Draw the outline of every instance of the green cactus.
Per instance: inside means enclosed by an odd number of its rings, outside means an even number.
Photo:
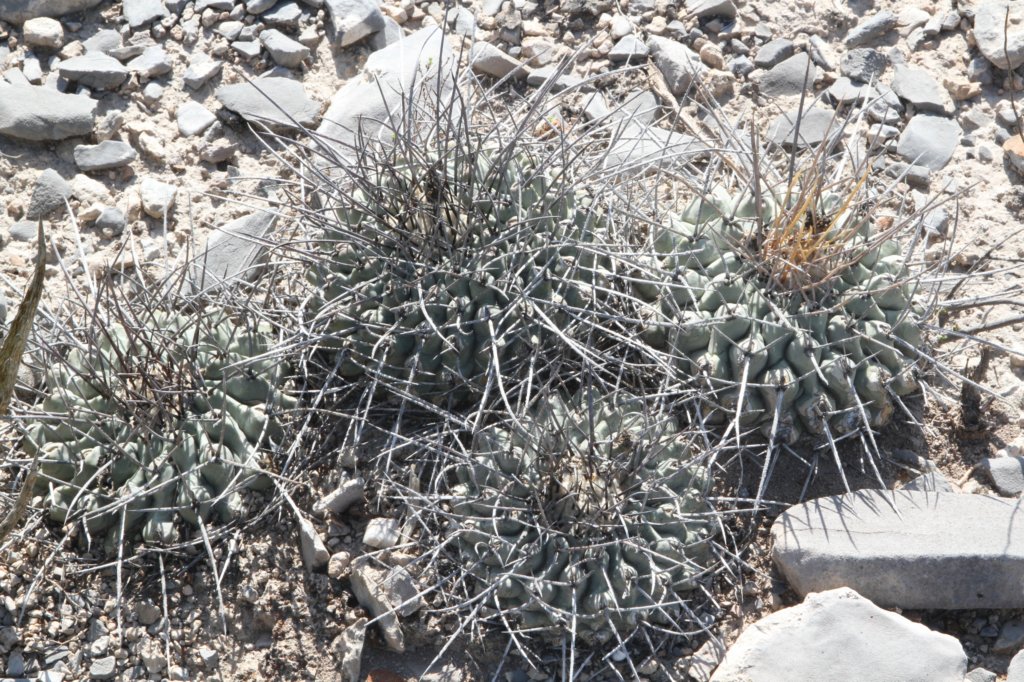
[[[374,375],[436,404],[464,402],[485,387],[492,365],[505,376],[546,338],[547,329],[564,326],[603,281],[599,259],[582,245],[593,242],[603,220],[584,193],[568,190],[559,170],[546,169],[526,152],[484,146],[481,150],[432,152],[420,157],[389,158],[371,171],[346,208],[339,210],[337,228],[328,231],[326,263],[310,272],[317,291],[311,310],[326,321],[327,347],[340,352],[338,373],[348,378]]]
[[[48,394],[41,409],[50,416],[29,428],[23,447],[31,454],[40,453],[40,484],[49,488],[46,500],[51,520],[61,523],[82,512],[90,535],[106,533],[107,547],[112,549],[121,538],[122,513],[126,532],[141,525],[143,541],[170,544],[178,540],[177,516],[195,525],[199,519],[229,521],[241,511],[240,487],[264,488],[270,481],[252,470],[264,462],[260,445],[283,434],[277,411],[294,406],[295,400],[281,390],[285,370],[277,359],[260,357],[271,345],[267,328],[242,329],[223,312],[184,316],[157,312],[136,328],[117,324],[97,334],[88,347],[71,350],[66,359],[47,370]]]
[[[791,443],[805,431],[814,434],[849,432],[864,423],[876,428],[887,423],[894,412],[892,396],[904,396],[918,389],[918,361],[922,347],[922,308],[915,304],[908,267],[895,242],[878,238],[869,218],[848,209],[836,195],[819,195],[797,219],[808,224],[794,223],[792,203],[764,194],[760,221],[749,193],[735,198],[719,187],[693,203],[654,235],[653,269],[664,274],[662,281],[652,280],[634,288],[648,304],[646,342],[674,356],[681,371],[702,378],[712,390],[711,423],[734,419],[737,411],[742,425],[755,427]],[[761,226],[772,225],[775,232],[766,237]]]
[[[472,460],[457,467],[450,528],[468,573],[472,575],[479,593],[491,592],[487,601],[506,613],[520,626],[558,639],[574,623],[577,636],[585,641],[608,641],[617,633],[632,632],[640,622],[669,624],[707,561],[712,526],[705,515],[711,510],[705,498],[706,472],[693,464],[689,446],[670,419],[659,422],[641,399],[623,395],[597,397],[593,392],[580,392],[573,399],[550,398],[531,416],[508,427],[495,426],[484,429],[474,438]]]

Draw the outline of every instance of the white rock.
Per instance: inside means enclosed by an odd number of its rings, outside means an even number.
[[[143,211],[152,218],[161,219],[167,216],[174,203],[177,189],[174,185],[167,184],[152,178],[144,178],[140,184],[139,190]]]
[[[301,518],[299,524],[300,549],[304,565],[310,571],[316,571],[326,566],[329,560],[330,556],[314,525],[307,519]]]
[[[1001,69],[1015,69],[1024,62],[1024,4],[1015,1],[1003,0],[988,0],[975,7],[974,35],[979,49],[990,62]],[[1008,7],[1009,9],[1009,31],[1004,31]]]
[[[712,678],[712,682],[776,682],[791,680],[885,682],[918,680],[922,682],[963,682],[967,667],[967,658],[959,642],[951,636],[938,633],[878,607],[847,587],[826,592],[809,594],[802,604],[773,613],[747,628],[728,651]]]
[[[53,18],[45,17],[40,17],[25,22],[23,26],[23,33],[26,44],[30,46],[53,50],[59,50],[64,44],[64,31],[61,23]]]
[[[216,115],[211,112],[200,103],[195,101],[189,101],[177,109],[177,124],[179,131],[183,137],[191,137],[202,133],[216,121]]]
[[[388,518],[374,518],[369,521],[366,528],[363,539],[363,543],[378,549],[385,549],[393,547],[399,543],[401,535],[399,523],[397,520]]]
[[[332,643],[332,647],[335,659],[340,661],[339,667],[343,675],[343,682],[357,682],[360,678],[361,659],[367,622],[367,618],[360,618],[345,629]]]
[[[313,513],[320,515],[328,513],[337,514],[343,513],[351,506],[362,499],[366,481],[359,477],[344,481],[339,487],[319,500],[313,507]]]

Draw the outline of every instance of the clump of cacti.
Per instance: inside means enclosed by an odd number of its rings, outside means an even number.
[[[412,151],[371,159],[349,201],[336,212],[337,220],[327,225],[323,242],[328,256],[310,272],[317,291],[311,308],[324,323],[325,345],[337,351],[338,373],[349,378],[368,376],[437,404],[457,404],[482,391],[493,372],[505,377],[548,337],[551,329],[565,327],[580,312],[602,278],[598,257],[586,247],[600,230],[603,220],[581,188],[572,188],[557,165],[522,148],[460,142],[442,150]]]
[[[635,291],[649,303],[645,339],[650,345],[672,355],[681,371],[702,379],[714,406],[708,423],[734,419],[738,413],[741,425],[758,427],[767,435],[791,442],[802,434],[846,433],[864,424],[875,428],[888,422],[894,411],[893,396],[905,396],[918,388],[918,363],[922,347],[922,308],[914,303],[914,278],[908,276],[908,262],[893,240],[875,226],[870,216],[853,208],[841,197],[826,193],[776,197],[766,190],[760,197],[760,216],[751,190],[731,196],[719,186],[670,220],[653,235],[653,275],[636,284]]]
[[[472,442],[471,457],[456,468],[457,483],[452,491],[450,534],[479,597],[518,628],[558,639],[572,632],[583,641],[603,642],[631,633],[641,622],[673,626],[706,563],[713,526],[709,521],[705,470],[694,463],[694,452],[671,418],[665,417],[641,400],[621,393],[600,397],[596,391],[581,391],[572,398],[551,397],[543,401],[531,415],[480,430]]]
[[[50,519],[64,524],[69,518],[83,518],[90,536],[105,533],[108,548],[125,539],[140,525],[144,542],[170,544],[179,539],[178,517],[194,524],[217,519],[228,522],[241,512],[241,488],[265,488],[270,481],[258,471],[267,464],[261,447],[283,435],[279,412],[296,402],[282,390],[285,370],[278,359],[266,356],[272,341],[264,324],[251,329],[240,325],[224,312],[177,314],[154,312],[137,323],[115,323],[99,331],[46,372],[48,394],[41,407],[46,417],[29,428],[24,446],[30,455],[39,454],[39,485],[46,487]]]

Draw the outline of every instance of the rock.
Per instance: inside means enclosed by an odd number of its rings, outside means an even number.
[[[36,238],[37,232],[37,225],[34,221],[28,220],[18,221],[8,229],[8,235],[10,239],[14,241],[31,242]]]
[[[1024,140],[1021,139],[1020,135],[1012,134],[1003,142],[1002,147],[1004,156],[1013,168],[1019,173],[1024,174]]]
[[[122,141],[106,140],[96,145],[79,145],[74,148],[74,155],[75,163],[82,172],[92,172],[122,167],[128,165],[138,157],[138,153],[128,144]]]
[[[9,654],[6,667],[6,674],[11,677],[21,677],[25,672],[26,668],[24,655],[21,650],[15,650]]]
[[[310,49],[285,35],[275,28],[262,31],[259,35],[260,41],[267,50],[276,64],[289,68],[298,68],[302,62],[310,57]]]
[[[327,572],[328,576],[335,579],[342,579],[348,575],[352,559],[350,552],[341,551],[336,553],[331,556],[328,563]]]
[[[660,110],[660,106],[654,94],[646,89],[627,94],[622,104],[618,105],[613,112],[610,112],[613,117],[629,120],[641,126],[647,126],[652,125]]]
[[[360,604],[374,616],[380,626],[389,649],[400,653],[404,652],[404,639],[398,620],[397,615],[409,616],[422,606],[422,602],[411,576],[404,567],[399,566],[389,569],[377,568],[369,558],[364,556],[357,559],[352,563],[350,577],[352,590]]]
[[[15,24],[21,24],[29,20],[40,17],[57,17],[90,9],[99,4],[102,0],[3,0],[0,4],[0,20]]]
[[[253,59],[259,56],[262,48],[260,43],[255,41],[236,41],[231,43],[231,47],[243,57],[247,59]]]
[[[94,226],[101,231],[108,232],[114,236],[122,234],[126,224],[125,215],[121,210],[115,207],[105,207],[101,212],[94,222]]]
[[[146,214],[155,219],[164,219],[168,214],[174,203],[177,188],[173,185],[167,184],[151,178],[144,178],[141,183],[139,189],[142,207]]]
[[[768,139],[773,143],[788,149],[796,148],[803,149],[819,145],[829,137],[839,134],[841,124],[837,121],[834,113],[812,106],[801,114],[799,110],[794,110],[778,115],[769,126],[767,134]]]
[[[687,14],[694,16],[701,19],[720,17],[728,19],[735,19],[737,14],[736,6],[732,0],[686,0],[685,5]]]
[[[176,117],[178,129],[182,136],[188,138],[202,133],[216,122],[216,116],[197,101],[189,101],[178,108]]]
[[[295,2],[284,2],[274,7],[273,9],[262,14],[261,18],[268,26],[281,27],[291,30],[296,29],[300,20],[302,15],[302,11]]]
[[[131,72],[136,73],[147,78],[153,78],[167,74],[172,71],[172,65],[168,54],[163,47],[157,46],[152,46],[145,49],[142,54],[128,62],[127,67]]]
[[[575,75],[570,71],[566,71],[556,65],[550,65],[534,69],[528,73],[526,80],[528,85],[538,88],[548,88],[550,92],[555,93],[574,88],[580,88],[583,84],[583,79]]]
[[[373,53],[368,57],[361,77],[352,79],[335,94],[317,132],[317,138],[330,141],[331,151],[342,159],[354,160],[363,144],[361,137],[380,140],[390,138],[390,133],[402,128],[404,115],[411,101],[418,103],[425,97],[430,97],[430,111],[452,111],[452,124],[457,124],[459,113],[455,96],[457,59],[439,27],[421,29],[394,44]]]
[[[973,82],[957,77],[947,77],[943,79],[943,86],[953,99],[957,101],[963,101],[971,99],[978,96],[982,93],[982,84],[977,82]]]
[[[1024,650],[1015,655],[1008,666],[1006,682],[1024,682]]]
[[[870,82],[877,79],[884,71],[888,63],[888,58],[882,53],[877,50],[869,48],[856,48],[848,51],[840,60],[840,71],[842,75],[859,82]]]
[[[925,114],[917,114],[910,120],[899,139],[897,154],[909,163],[925,166],[932,170],[941,170],[950,159],[958,146],[962,132],[958,123],[954,120],[940,116]]]
[[[0,325],[6,324],[8,309],[8,304],[6,296],[1,290],[0,293]]]
[[[997,67],[1004,70],[1015,69],[1024,63],[1024,7],[1019,3],[1006,0],[986,0],[975,7],[974,26],[974,34],[977,45],[982,55]],[[1005,31],[1007,9],[1009,9],[1009,32]]]
[[[468,38],[473,39],[475,35],[477,26],[473,11],[465,7],[460,6],[456,6],[449,9],[445,14],[445,24],[457,34]]]
[[[99,52],[107,54],[122,47],[122,39],[120,33],[112,29],[101,29],[82,44],[87,52]]]
[[[60,75],[67,80],[76,82],[87,87],[100,90],[112,90],[117,88],[129,77],[129,70],[116,59],[108,55],[97,52],[92,52],[60,62],[58,67]]]
[[[1017,523],[1024,502],[980,495],[869,490],[815,500],[790,508],[778,518],[771,529],[774,540],[773,556],[792,588],[801,595],[847,585],[881,606],[920,609],[952,609],[1021,608],[1024,604],[1024,592],[1019,587],[1024,558],[1024,525]]]
[[[23,36],[26,44],[32,47],[41,48],[49,50],[59,50],[64,44],[64,34],[63,27],[59,21],[48,17],[39,17],[25,22],[23,26]]]
[[[975,668],[967,673],[963,682],[996,682],[997,678],[996,674],[983,668]]]
[[[342,674],[342,682],[358,682],[360,678],[361,659],[364,643],[367,618],[361,618],[345,628],[343,632],[334,639],[331,645],[335,658],[339,661],[336,665]]]
[[[308,571],[315,572],[326,566],[330,556],[314,525],[308,519],[300,518],[299,523],[299,531],[300,549],[303,563]]]
[[[365,530],[363,539],[363,543],[378,549],[385,549],[393,547],[400,542],[401,536],[399,523],[397,520],[388,518],[374,518],[369,521]]]
[[[761,619],[744,630],[725,656],[712,678],[712,682],[773,682],[783,680],[847,680],[861,682],[891,682],[895,680],[916,680],[932,682],[962,682],[967,669],[967,658],[959,642],[951,636],[939,633],[878,607],[848,588],[842,588],[808,595],[802,604],[778,611]]]
[[[485,41],[478,41],[471,47],[469,55],[469,62],[472,69],[477,73],[497,78],[503,78],[514,72],[525,75],[526,71],[520,61],[510,56],[494,45]]]
[[[681,43],[667,38],[653,36],[648,39],[648,47],[656,65],[661,72],[670,91],[677,96],[681,95],[689,89],[694,79],[701,79],[708,73],[707,67],[701,62],[699,55]]]
[[[115,676],[116,668],[116,660],[114,656],[108,656],[93,661],[89,669],[89,675],[91,679],[95,679],[102,680],[111,679]]]
[[[608,54],[608,59],[614,63],[620,63],[639,62],[646,59],[650,51],[646,44],[637,36],[630,34],[620,39],[612,48]]]
[[[1024,457],[1018,456],[987,458],[981,460],[978,465],[978,469],[985,473],[995,488],[1001,495],[1015,497],[1024,492]]]
[[[375,33],[370,38],[369,45],[373,51],[378,51],[403,39],[405,35],[404,31],[400,25],[390,17],[386,16],[384,18],[385,28]],[[302,42],[301,35],[300,42]]]
[[[889,125],[899,124],[902,120],[902,114],[905,109],[899,97],[890,89],[881,85],[877,85],[880,95],[867,106],[866,113],[869,120]]]
[[[896,27],[897,19],[892,12],[885,10],[868,17],[861,21],[847,33],[845,43],[848,48],[857,47],[877,38]]]
[[[147,627],[156,623],[162,616],[161,609],[148,601],[142,601],[137,604],[135,609],[136,617],[140,624]]]
[[[249,14],[258,15],[263,13],[271,9],[276,4],[277,0],[249,0],[246,3],[246,10]]]
[[[872,100],[879,95],[872,85],[859,83],[855,84],[848,77],[840,77],[828,88],[826,92],[829,98],[835,105],[839,106],[860,104],[866,101]]]
[[[325,5],[336,40],[342,48],[356,43],[384,28],[384,17],[380,10],[379,0],[325,0]]]
[[[625,173],[641,173],[655,168],[666,169],[687,164],[707,155],[709,148],[697,139],[688,135],[634,122],[627,122],[615,132],[603,162],[605,168],[618,170]]]
[[[277,221],[277,214],[267,211],[257,211],[236,219],[215,230],[209,235],[205,247],[192,264],[191,275],[193,292],[204,291],[216,291],[239,282],[252,282],[259,272],[256,266],[267,248],[267,241]]]
[[[731,59],[728,65],[728,70],[738,78],[745,77],[755,70],[756,68],[751,60],[747,57],[742,55]]]
[[[953,493],[955,492],[946,478],[938,471],[928,471],[907,482],[901,489],[907,491]]]
[[[204,53],[195,53],[190,58],[189,67],[183,76],[183,82],[186,87],[193,90],[198,89],[207,83],[210,79],[219,74],[222,68],[222,62],[218,60],[213,59]]]
[[[783,38],[777,38],[766,43],[759,48],[754,58],[753,63],[757,68],[770,69],[784,60],[793,56],[794,52],[794,45],[791,40]]]
[[[910,103],[920,112],[947,114],[953,111],[953,105],[949,95],[929,73],[923,69],[898,64],[895,69],[895,76],[892,83],[892,90],[903,100]]]
[[[220,86],[214,95],[224,107],[238,114],[248,121],[255,124],[265,124],[272,128],[283,128],[294,127],[296,123],[305,127],[309,127],[315,124],[319,111],[319,106],[309,99],[301,83],[288,78],[276,77],[261,77],[251,82]]]
[[[37,178],[25,216],[26,220],[35,220],[45,218],[51,214],[66,207],[66,202],[73,194],[71,186],[58,172],[52,169],[45,169]]]
[[[1024,622],[1018,621],[1009,621],[1004,624],[996,641],[992,646],[992,652],[999,654],[1003,654],[1014,653],[1019,650],[1024,646]]]
[[[169,12],[161,0],[123,0],[123,15],[133,31],[169,16]]]
[[[345,481],[336,489],[322,498],[314,505],[312,510],[314,514],[323,515],[327,513],[341,514],[354,504],[362,500],[365,482],[361,477]]]
[[[68,137],[90,135],[93,131],[97,102],[89,97],[60,93],[45,86],[0,86],[0,134],[21,139],[36,141],[60,140]]]
[[[200,657],[200,659],[205,667],[212,670],[217,668],[219,664],[219,653],[214,649],[207,647],[200,647],[198,652]]]
[[[886,165],[884,169],[888,176],[899,179],[907,183],[908,185],[922,189],[927,189],[930,182],[931,169],[925,166],[895,162],[891,162]]]
[[[770,97],[797,95],[812,88],[817,76],[817,67],[812,64],[809,56],[805,53],[801,53],[784,60],[772,68],[760,74],[756,79],[761,93]]]

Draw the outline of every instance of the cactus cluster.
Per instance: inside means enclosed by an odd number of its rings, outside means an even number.
[[[599,397],[595,391],[581,391],[570,399],[552,397],[543,402],[531,416],[508,426],[496,425],[480,430],[474,440],[471,460],[458,465],[452,497],[451,530],[466,570],[475,580],[478,594],[487,593],[487,601],[523,628],[559,639],[571,628],[582,641],[602,642],[632,631],[642,622],[669,625],[706,562],[712,527],[707,519],[706,476],[703,468],[693,465],[693,452],[670,419],[660,417],[641,400],[620,393]]]
[[[636,293],[649,304],[644,339],[652,346],[673,356],[681,372],[704,379],[715,407],[709,423],[731,419],[738,413],[742,424],[791,443],[802,434],[845,433],[865,424],[878,428],[888,422],[894,411],[892,396],[905,396],[918,388],[918,360],[922,346],[921,309],[915,305],[906,260],[893,241],[879,238],[869,217],[848,210],[839,197],[823,193],[800,219],[809,223],[795,226],[785,201],[763,196],[759,219],[750,193],[733,197],[718,187],[707,196],[696,201],[652,235],[655,254],[651,268],[659,274],[635,285]],[[836,246],[832,260],[815,262],[813,252],[829,244]],[[765,243],[783,232],[787,243]],[[782,267],[772,267],[771,258],[782,261]],[[792,222],[781,225],[783,215]]]
[[[266,486],[270,481],[253,470],[264,463],[260,446],[281,436],[282,425],[275,412],[295,403],[281,388],[285,372],[278,359],[261,357],[270,347],[267,328],[243,329],[222,312],[185,315],[155,312],[140,325],[115,324],[97,333],[85,347],[71,350],[66,359],[47,371],[48,394],[41,406],[48,418],[30,426],[24,446],[30,455],[39,454],[39,485],[46,486],[50,518],[58,522],[81,516],[90,535],[105,534],[109,549],[140,525],[144,542],[170,544],[179,538],[176,516],[196,525],[199,519],[228,521],[241,512],[240,488]]]
[[[602,278],[595,255],[584,247],[602,227],[601,215],[582,192],[567,190],[558,170],[546,166],[526,152],[485,146],[474,151],[467,148],[387,159],[337,214],[336,229],[327,233],[328,259],[310,275],[318,291],[311,309],[326,322],[326,346],[340,352],[338,371],[344,377],[381,376],[401,390],[438,404],[459,404],[484,388],[492,366],[505,375],[545,338],[546,330],[564,326],[574,311],[579,312]]]

